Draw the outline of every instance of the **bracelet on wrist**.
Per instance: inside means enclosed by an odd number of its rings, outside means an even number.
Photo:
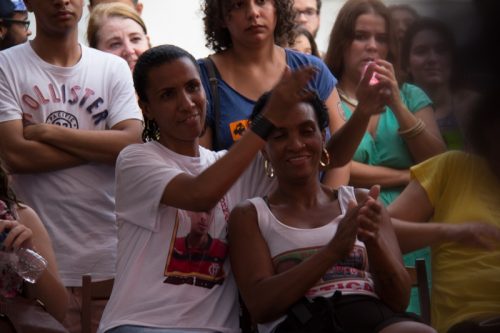
[[[261,114],[258,114],[251,123],[250,128],[252,131],[264,140],[266,140],[275,128],[274,124]]]
[[[406,139],[410,139],[418,135],[424,131],[426,126],[424,122],[420,119],[418,119],[416,123],[411,128],[404,130],[399,130],[398,133],[402,138]]]

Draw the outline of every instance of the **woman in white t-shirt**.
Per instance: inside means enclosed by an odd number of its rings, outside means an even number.
[[[258,160],[252,163],[274,125],[280,125],[291,106],[311,94],[303,89],[316,72],[311,66],[291,73],[287,71],[273,92],[270,105],[237,144],[228,152],[212,152],[200,146],[199,141],[205,126],[206,100],[197,63],[189,53],[175,46],[164,45],[147,50],[139,59],[134,69],[134,82],[140,105],[145,115],[144,144],[130,145],[121,152],[116,165],[116,209],[118,229],[118,247],[117,270],[113,291],[100,323],[99,332],[141,332],[155,328],[162,332],[239,332],[237,291],[226,256],[227,252],[227,222],[231,208],[245,198],[267,193],[272,183],[264,179]],[[212,220],[199,226],[209,236],[203,246],[194,246],[190,240],[191,222],[196,214],[200,215],[199,220]]]
[[[381,203],[376,200],[381,188],[373,187],[368,194],[343,185],[336,191],[320,183],[318,177],[320,166],[328,165],[330,158],[324,146],[325,130],[328,124],[328,117],[324,105],[317,97],[293,106],[282,126],[272,131],[263,151],[268,176],[276,176],[278,185],[267,197],[248,200],[238,205],[231,213],[229,227],[230,258],[232,267],[240,292],[253,320],[260,324],[259,333],[303,332],[327,333],[338,332],[355,333],[382,332],[435,332],[432,328],[420,323],[415,315],[405,313],[410,293],[410,278],[403,265],[400,249],[390,220]],[[267,102],[265,96],[257,104],[253,112],[256,117]]]

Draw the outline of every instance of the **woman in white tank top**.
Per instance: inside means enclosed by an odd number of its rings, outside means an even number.
[[[290,111],[282,126],[272,131],[263,151],[268,176],[276,176],[279,185],[266,197],[247,200],[232,210],[229,225],[229,236],[231,264],[240,292],[254,322],[259,323],[259,332],[330,332],[358,333],[369,332],[435,332],[432,328],[420,323],[418,317],[404,312],[409,299],[410,279],[402,262],[399,246],[386,211],[378,201],[379,187],[373,187],[369,192],[356,190],[351,187],[341,187],[337,192],[319,183],[320,164],[323,168],[330,164],[330,158],[324,148],[324,130],[329,122],[324,106],[316,95],[310,101],[297,104]],[[257,104],[252,116],[255,117],[266,103],[266,95]]]

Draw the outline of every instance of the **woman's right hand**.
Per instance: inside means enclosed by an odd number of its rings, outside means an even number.
[[[2,244],[3,248],[7,250],[17,249],[21,247],[33,249],[33,239],[32,241],[33,234],[30,228],[27,227],[20,223],[16,220],[0,220],[0,233],[5,230],[9,231],[5,239]]]
[[[328,244],[333,254],[338,255],[340,259],[347,257],[351,253],[355,243],[358,232],[359,224],[358,217],[360,208],[354,201],[350,201],[348,210],[346,214],[339,223],[334,237]]]

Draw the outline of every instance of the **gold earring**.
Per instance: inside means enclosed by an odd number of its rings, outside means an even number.
[[[328,152],[326,148],[327,147],[323,147],[322,154],[320,161],[320,163],[319,161],[321,167],[324,168],[328,167],[330,164],[330,157]],[[323,156],[325,156],[326,160],[327,161],[323,161]]]
[[[266,176],[272,179],[273,177],[274,179],[275,173],[274,175],[274,170],[271,164],[268,160],[264,160],[264,169]]]

